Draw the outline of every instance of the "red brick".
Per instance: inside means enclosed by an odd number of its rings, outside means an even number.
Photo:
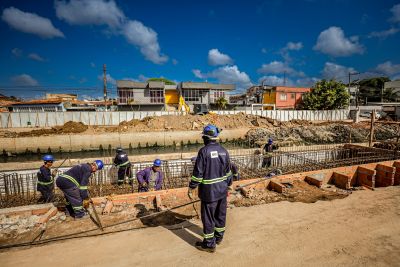
[[[395,168],[393,167],[381,164],[377,164],[376,168],[375,185],[375,186],[380,187],[392,186],[394,184],[394,180]]]
[[[338,188],[345,189],[350,189],[351,185],[352,175],[343,173],[335,172],[333,174],[333,182]]]
[[[57,214],[58,211],[56,207],[52,207],[52,208],[45,213],[45,214],[40,217],[37,223],[39,224],[43,224],[48,222],[50,218]]]
[[[357,184],[363,186],[361,185],[366,185],[372,188],[376,187],[375,186],[375,178],[376,172],[374,169],[370,169],[362,166],[365,166],[363,165],[357,167]]]

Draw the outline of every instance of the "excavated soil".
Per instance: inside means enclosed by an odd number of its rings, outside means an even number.
[[[341,199],[346,197],[350,194],[347,191],[332,187],[331,188],[321,189],[311,185],[303,181],[296,180],[289,184],[285,184],[287,188],[287,192],[281,194],[273,191],[265,190],[257,190],[253,188],[249,191],[248,197],[237,196],[231,203],[237,207],[245,206],[245,207],[262,204],[265,204],[282,201],[297,202],[310,203],[314,203],[320,200],[324,201],[328,200]]]
[[[26,132],[13,133],[16,135],[14,136],[7,136],[10,137],[21,137],[42,136],[46,135],[67,134],[76,134],[85,132],[89,127],[86,125],[80,122],[76,122],[68,121],[70,122],[66,122],[63,126],[57,126],[53,127],[50,129],[38,129]]]

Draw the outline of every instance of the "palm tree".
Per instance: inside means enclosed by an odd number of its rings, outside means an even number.
[[[224,97],[221,97],[216,100],[216,105],[217,105],[219,109],[225,109],[228,102]]]

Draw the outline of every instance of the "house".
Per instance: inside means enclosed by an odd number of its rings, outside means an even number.
[[[224,97],[228,100],[228,93],[235,90],[235,86],[228,84],[216,84],[204,82],[182,82],[176,85],[167,85],[161,81],[138,82],[123,80],[117,80],[117,89],[118,97],[117,101],[119,110],[176,110],[178,106],[180,97],[182,97],[189,106],[193,106],[195,104],[206,104],[212,106],[216,104],[217,99]]]
[[[262,103],[265,104],[275,105],[275,109],[294,109],[298,108],[301,104],[304,93],[312,91],[310,88],[297,87],[275,86],[263,91]],[[272,108],[266,107],[270,109]]]
[[[62,111],[66,111],[63,101],[60,99],[37,99],[39,100],[34,100],[17,102],[13,103],[10,107],[13,112],[51,112]]]

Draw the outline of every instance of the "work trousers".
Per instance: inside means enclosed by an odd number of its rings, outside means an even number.
[[[72,217],[79,218],[83,217],[85,215],[85,211],[83,207],[83,199],[81,195],[81,190],[76,186],[71,186],[71,184],[65,179],[61,177],[59,177],[56,181],[57,185],[62,191],[64,194],[66,201],[66,207],[67,211]]]
[[[129,179],[129,183],[131,184],[133,181],[132,177],[131,166],[123,166],[118,168],[118,185],[122,185],[124,182],[126,175]]]
[[[216,241],[222,241],[224,235],[225,229],[226,218],[227,208],[227,198],[225,197],[221,199],[213,202],[207,202],[201,201],[201,217],[203,225],[203,238],[204,236],[203,242],[205,246],[210,247],[216,247]]]
[[[51,185],[39,185],[38,184],[37,189],[41,194],[41,198],[40,196],[39,202],[49,203],[53,201],[54,197],[54,184],[49,184]]]

